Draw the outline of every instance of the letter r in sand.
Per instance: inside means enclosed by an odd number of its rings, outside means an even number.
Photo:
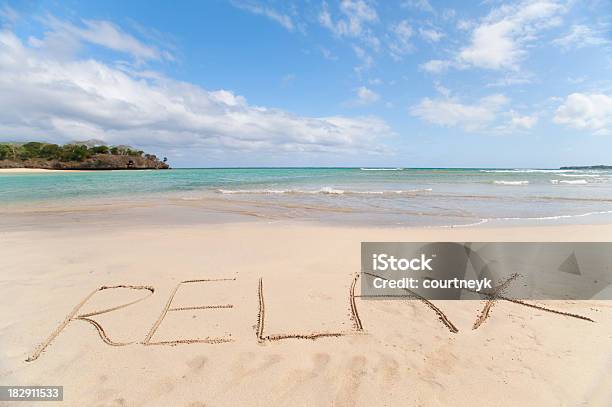
[[[112,341],[107,335],[101,324],[90,317],[122,309],[142,301],[152,295],[155,291],[153,287],[147,286],[123,285],[117,285],[115,286],[103,286],[98,288],[93,291],[80,302],[73,309],[60,324],[48,337],[44,342],[39,345],[36,349],[25,361],[30,362],[36,360],[58,335],[74,320],[83,320],[93,325],[97,330],[102,340],[109,345],[116,346],[124,346],[134,343],[132,342],[125,343]],[[117,289],[122,288],[134,290],[144,290],[149,292],[146,295],[135,300],[112,307],[97,311],[82,314],[78,314],[84,305],[97,293],[106,290]]]

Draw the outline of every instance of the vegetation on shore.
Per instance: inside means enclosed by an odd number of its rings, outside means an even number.
[[[10,159],[11,160],[25,160],[39,158],[62,161],[83,161],[97,154],[106,154],[141,157],[155,157],[154,155],[146,154],[142,151],[133,149],[127,146],[111,146],[101,145],[89,147],[85,144],[78,143],[61,145],[38,142],[28,142],[26,143],[0,143],[0,160]]]
[[[568,166],[560,167],[561,170],[608,170],[612,169],[612,165],[593,165],[591,166]]]
[[[25,143],[0,143],[0,168],[17,168],[21,167],[30,168],[79,169],[164,169],[169,168],[165,156],[162,161],[154,155],[126,146],[87,145],[87,143],[73,143],[61,145],[39,142],[29,142]]]

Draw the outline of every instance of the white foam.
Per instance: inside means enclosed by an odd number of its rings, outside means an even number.
[[[510,185],[514,186],[521,185],[525,185],[529,184],[529,181],[523,180],[521,181],[494,181],[494,184],[501,185]]]
[[[567,219],[584,217],[596,215],[608,214],[612,214],[612,209],[607,211],[596,211],[572,215],[559,215],[539,217],[512,217],[490,218],[484,218],[476,222],[467,224],[461,224],[445,226],[451,228],[464,227],[468,227],[480,225],[486,223],[490,221],[499,221],[532,220],[552,220]]]
[[[400,190],[392,191],[397,194],[412,194],[420,192],[431,192],[432,190],[432,188],[424,188],[422,189],[403,190]]]
[[[540,217],[511,217],[495,218],[491,218],[491,220],[554,220],[572,218],[583,217],[595,215],[608,214],[612,214],[612,209],[607,211],[597,211],[584,213],[580,214],[570,215],[560,215]]]
[[[402,168],[360,168],[360,170],[365,171],[400,171],[404,169]]]
[[[491,173],[559,173],[572,172],[576,172],[579,170],[570,170],[550,169],[510,169],[506,170],[480,170],[480,172]]]
[[[362,190],[343,190],[327,186],[319,189],[308,190],[292,189],[238,189],[234,190],[222,189],[218,189],[217,192],[223,194],[303,194],[314,194],[337,195],[376,195],[395,194],[399,195],[404,194],[416,194],[422,192],[432,192],[431,188],[404,190],[380,190],[376,191]]]
[[[563,184],[581,185],[588,184],[588,181],[583,179],[575,180],[560,180],[554,179],[549,181],[555,185],[560,183]]]
[[[602,176],[598,174],[559,174],[559,176],[566,177],[584,177],[599,178]]]
[[[219,189],[217,190],[219,193],[226,194],[282,194],[291,192],[291,190],[285,190],[265,189],[261,189],[239,190],[235,190]]]
[[[452,228],[471,227],[476,226],[489,222],[489,219],[485,218],[483,218],[476,222],[465,224],[457,224],[446,226],[443,227]]]
[[[340,195],[345,193],[345,190],[335,189],[331,187],[324,187],[316,191],[313,192],[316,193],[329,194],[336,195]]]

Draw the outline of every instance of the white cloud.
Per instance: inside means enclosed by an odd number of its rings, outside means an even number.
[[[523,71],[507,71],[496,80],[492,82],[487,84],[486,87],[504,87],[518,85],[522,85],[532,83],[534,79],[534,75],[531,73]]]
[[[7,25],[11,25],[18,21],[19,15],[19,13],[15,10],[6,4],[3,4],[0,8],[0,23],[6,24]]]
[[[433,13],[435,12],[434,8],[431,5],[428,0],[407,0],[402,3],[402,6],[407,7],[414,8],[423,11]]]
[[[389,50],[392,57],[399,60],[404,55],[412,51],[414,48],[410,41],[413,34],[413,30],[407,20],[402,20],[396,24],[392,25],[390,29],[391,36],[388,42]]]
[[[324,57],[325,58],[332,61],[338,60],[338,57],[332,52],[328,49],[324,47],[321,47],[320,50],[322,54]]]
[[[477,23],[472,21],[460,20],[457,24],[458,30],[471,31],[469,44],[459,49],[455,55],[447,60],[435,59],[421,65],[421,69],[431,73],[441,73],[450,68],[463,69],[471,67],[495,70],[502,70],[520,72],[520,63],[527,54],[527,49],[535,42],[542,31],[561,24],[561,15],[566,11],[566,7],[557,0],[529,0],[511,4],[506,4],[494,9],[486,16]],[[505,80],[495,85],[512,84],[519,83],[515,79],[520,77],[515,75],[512,80]],[[525,79],[520,79],[520,83],[526,83]]]
[[[353,46],[353,50],[358,58],[361,60],[361,65],[357,66],[355,70],[359,75],[361,72],[369,69],[373,66],[374,62],[372,56],[361,47],[357,46]]]
[[[340,4],[340,11],[343,16],[335,21],[330,14],[329,9],[326,3],[323,4],[323,8],[319,16],[319,21],[322,25],[330,30],[337,36],[358,37],[365,35],[369,35],[369,31],[367,25],[378,21],[378,15],[376,11],[370,3],[363,0],[343,0]]]
[[[458,21],[456,25],[457,29],[463,31],[468,31],[472,29],[475,25],[475,23],[473,21],[464,19],[462,19]]]
[[[453,62],[448,60],[432,60],[420,65],[420,69],[421,69],[429,73],[435,74],[439,74],[444,72],[453,66]]]
[[[238,8],[249,12],[254,14],[263,16],[279,24],[283,27],[289,31],[294,31],[296,27],[292,19],[289,15],[281,13],[269,7],[264,6],[256,3],[248,2],[244,2],[232,1],[231,4]]]
[[[434,87],[438,93],[439,93],[447,98],[450,98],[451,94],[451,93],[450,89],[447,88],[438,82],[434,82]]]
[[[163,147],[167,151],[177,148],[183,151],[241,151],[349,153],[363,151],[382,151],[386,149],[379,144],[380,138],[393,133],[383,120],[373,117],[306,117],[292,114],[283,110],[251,105],[243,97],[226,90],[209,91],[196,85],[167,78],[158,73],[121,70],[91,59],[60,59],[50,57],[40,49],[27,46],[13,33],[0,30],[0,134],[17,135],[23,139],[43,137],[55,141],[96,138],[111,143],[125,143],[145,148],[152,146]]]
[[[379,94],[364,86],[362,86],[356,89],[356,95],[357,97],[356,104],[361,105],[366,105],[371,104],[377,102],[380,98]]]
[[[612,97],[604,94],[590,93],[574,93],[569,95],[557,110],[553,119],[555,123],[569,126],[579,130],[591,131],[595,134],[602,135],[608,135],[612,134]]]
[[[421,28],[419,31],[421,37],[430,42],[437,42],[439,41],[445,36],[443,32],[433,29],[425,29]]]
[[[446,21],[452,20],[454,19],[456,15],[456,11],[455,9],[447,8],[448,9],[444,9],[441,16],[443,20],[448,20]]]
[[[49,16],[43,20],[45,24],[51,30],[46,32],[43,39],[33,38],[29,40],[30,45],[38,47],[54,53],[69,56],[85,42],[101,46],[109,49],[127,54],[138,60],[158,60],[163,59],[172,60],[173,58],[170,53],[145,44],[140,41],[110,22],[102,20],[83,20],[81,26]]]
[[[522,116],[516,112],[512,110],[510,111],[511,119],[511,127],[519,129],[531,129],[538,121],[538,117],[534,115],[530,116],[531,115],[524,115]]]
[[[609,41],[604,37],[605,33],[603,33],[598,30],[593,29],[587,26],[575,24],[571,28],[567,34],[554,40],[553,44],[560,46],[566,50],[572,48],[579,48],[602,45],[609,43]]]
[[[528,45],[536,40],[539,32],[543,30],[561,24],[560,15],[566,10],[559,2],[552,0],[538,0],[536,1],[525,1],[511,5],[504,5],[494,10],[479,23],[472,31],[470,44],[460,50],[456,60],[462,63],[474,67],[497,70],[502,69],[518,69],[520,62],[527,53],[526,49]]]
[[[353,41],[352,47],[357,57],[361,60],[361,64],[353,69],[359,76],[364,71],[370,69],[374,63],[374,61],[368,50],[376,52],[380,50],[380,41],[373,33],[371,25],[378,22],[379,18],[377,12],[370,1],[362,0],[342,0],[339,5],[340,16],[335,19],[332,15],[326,2],[324,2],[318,18],[320,24],[331,31],[335,36],[347,38]]]
[[[463,128],[467,131],[480,131],[486,129],[497,120],[499,114],[504,106],[508,103],[508,99],[502,94],[495,94],[480,99],[476,104],[464,104],[454,98],[440,98],[436,99],[424,98],[418,105],[411,107],[410,114],[430,123],[447,127],[453,127],[458,126]]]

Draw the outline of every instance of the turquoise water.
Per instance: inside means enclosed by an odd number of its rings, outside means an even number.
[[[163,171],[132,171],[8,174],[0,174],[0,203],[8,205],[94,201],[156,197],[166,197],[192,202],[214,199],[247,207],[266,208],[267,214],[277,210],[279,214],[295,217],[374,217],[385,223],[404,224],[453,224],[460,225],[492,220],[528,219],[557,220],[602,215],[612,212],[612,171],[570,171],[535,169],[376,169],[344,168],[246,168],[242,169],[178,169]]]

